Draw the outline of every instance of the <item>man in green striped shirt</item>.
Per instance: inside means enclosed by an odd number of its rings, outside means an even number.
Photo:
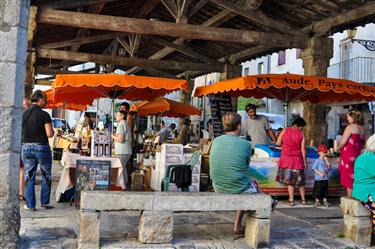
[[[239,137],[241,130],[241,115],[234,113],[227,113],[222,117],[222,121],[225,133],[224,135],[218,137],[213,141],[210,153],[209,164],[210,162],[210,174],[215,192],[237,194],[244,192],[251,193],[259,192],[257,186],[248,176],[249,161],[251,153],[251,146],[248,141]],[[234,233],[237,234],[243,233],[244,229],[241,225],[241,221],[245,211],[237,211],[234,229]]]

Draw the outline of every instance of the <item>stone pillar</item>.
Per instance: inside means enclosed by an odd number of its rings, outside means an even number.
[[[149,243],[153,244],[160,243],[170,243],[173,238],[173,212],[163,211],[143,211],[140,218],[139,227],[139,241],[142,243]]]
[[[224,72],[222,72],[220,76],[220,80],[222,81],[235,78],[243,76],[242,75],[242,69],[240,66],[232,64],[226,64]],[[238,97],[232,97],[232,106],[233,112],[237,112],[237,107]]]
[[[100,234],[100,213],[94,211],[82,210],[80,211],[79,222],[79,227],[80,227],[78,243],[78,249],[84,249],[99,248]]]
[[[305,75],[327,77],[327,69],[329,65],[329,61],[333,55],[333,39],[331,38],[312,37],[308,41],[308,47],[301,51],[301,58],[303,61],[304,73]],[[305,131],[306,141],[314,140],[314,144],[316,145],[319,143],[326,141],[327,131],[327,125],[325,119],[326,114],[324,105],[318,104],[312,104],[306,101],[303,105],[303,116],[306,121],[307,125]]]
[[[344,223],[343,232],[345,237],[350,239],[357,244],[358,244],[367,248],[371,246],[372,223],[370,217],[370,212],[365,208],[363,206],[359,201],[354,199],[350,197],[341,197],[340,203],[340,207],[344,215]]]
[[[20,152],[21,144],[21,128],[22,102],[24,94],[25,61],[26,57],[28,20],[29,8],[29,1],[25,0],[1,0],[0,5],[0,114],[0,201],[0,248],[18,248],[20,222],[18,193]]]
[[[270,239],[270,226],[271,222],[270,215],[266,218],[261,218],[257,215],[251,214],[253,213],[248,213],[246,217],[245,234],[245,239],[249,246],[253,248],[264,247],[269,247]],[[269,208],[269,214],[270,212],[270,208]]]

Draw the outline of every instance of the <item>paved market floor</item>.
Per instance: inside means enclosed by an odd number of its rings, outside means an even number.
[[[139,212],[124,212],[120,215],[102,215],[101,230],[101,248],[166,248],[189,249],[222,249],[249,248],[243,238],[234,237],[232,231],[235,212],[175,213],[175,231],[173,243],[160,245],[144,245],[137,242],[137,229]],[[303,207],[299,205],[290,208],[281,201],[272,217],[271,230],[271,248],[340,248],[347,249],[357,247],[348,240],[342,238],[342,215],[338,207],[338,199],[332,199],[332,208],[316,208],[311,205]],[[20,231],[22,248],[45,248],[68,249],[77,248],[77,241],[78,227],[77,220],[78,210],[66,203],[54,203],[54,192],[62,170],[60,164],[53,164],[53,193],[52,198],[55,209],[46,210],[37,205],[37,212],[24,211],[21,204],[21,227]],[[36,193],[39,197],[40,185],[36,185]]]

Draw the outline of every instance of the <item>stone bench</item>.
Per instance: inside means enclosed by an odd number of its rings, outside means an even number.
[[[162,192],[125,192],[103,191],[85,191],[81,193],[79,224],[80,230],[78,241],[78,248],[82,249],[87,248],[99,248],[100,212],[141,210],[141,215],[139,225],[139,231],[138,238],[141,243],[170,243],[173,238],[173,212],[193,212],[216,211],[229,211],[242,210],[246,211],[246,218],[245,239],[251,247],[265,246],[269,245],[270,237],[271,196],[263,194],[226,194],[207,192],[196,193]]]
[[[353,198],[349,197],[341,197],[340,203],[340,207],[344,216],[344,223],[343,232],[345,237],[350,239],[357,244],[366,247],[370,247],[371,243],[371,238],[372,228],[370,216],[370,212],[357,200]]]

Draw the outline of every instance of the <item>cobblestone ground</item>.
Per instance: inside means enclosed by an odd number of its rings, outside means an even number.
[[[224,249],[249,248],[243,238],[235,237],[232,232],[235,213],[231,212],[178,213],[174,215],[175,231],[173,243],[157,245],[144,245],[137,242],[137,229],[139,212],[122,212],[115,214],[103,214],[101,218],[101,248],[160,248],[193,249]],[[273,214],[271,226],[271,243],[270,248],[339,248],[348,249],[357,247],[349,241],[341,238],[342,228],[342,216],[336,202],[329,208],[315,208],[311,205],[306,207],[298,206],[291,208],[281,203]],[[77,237],[78,231],[77,220],[78,210],[65,203],[54,203],[55,208],[50,210],[39,209],[35,212],[21,210],[21,228],[20,232],[23,249],[30,248],[72,249],[77,247]],[[53,168],[53,187],[55,190],[61,171],[61,165],[55,164]],[[36,189],[38,197],[41,186],[37,185]],[[52,200],[54,201],[54,190]]]

